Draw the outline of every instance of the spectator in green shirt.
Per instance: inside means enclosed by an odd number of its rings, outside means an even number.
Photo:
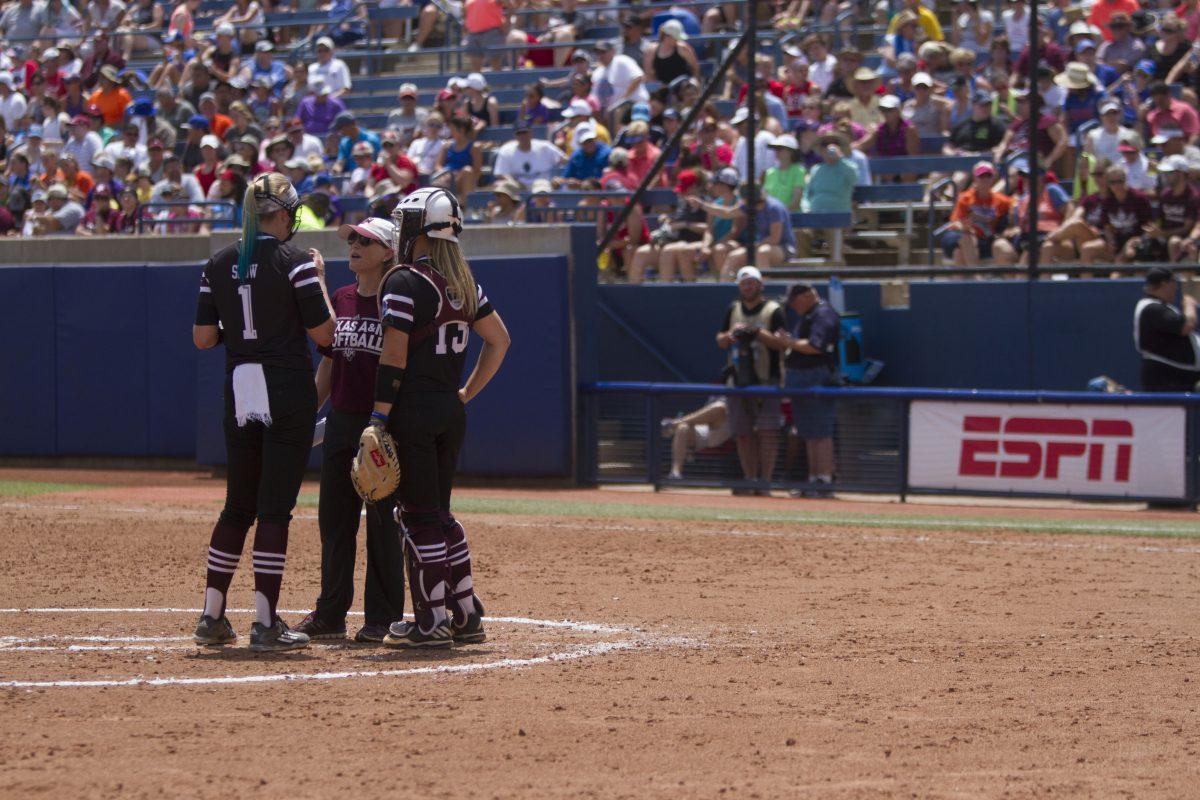
[[[799,144],[795,136],[787,133],[776,138],[770,146],[775,153],[778,165],[768,169],[764,176],[763,190],[780,201],[790,211],[798,211],[801,205],[806,179],[806,169],[798,162]]]

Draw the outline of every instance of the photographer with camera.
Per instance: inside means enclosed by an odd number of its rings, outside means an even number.
[[[725,374],[727,385],[737,387],[759,385],[780,387],[782,380],[782,353],[790,342],[786,332],[786,318],[780,303],[764,298],[762,274],[754,266],[744,266],[737,273],[739,296],[730,306],[715,339],[719,347],[730,352]],[[770,496],[769,486],[776,460],[782,419],[780,398],[774,397],[730,396],[728,400],[729,427],[734,437],[745,480],[759,485],[755,488],[739,488],[732,491],[736,495]]]

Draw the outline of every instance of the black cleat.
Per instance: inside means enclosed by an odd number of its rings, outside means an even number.
[[[252,624],[251,633],[250,649],[257,652],[278,652],[302,649],[309,646],[310,639],[306,634],[292,631],[281,618],[276,617],[274,623],[268,627],[256,622]]]
[[[311,640],[323,640],[344,639],[347,633],[344,621],[337,626],[319,619],[315,611],[308,614],[296,627],[293,631],[306,635]]]
[[[454,620],[450,621],[453,640],[456,644],[473,644],[480,643],[486,640],[486,634],[482,622],[482,618],[485,613],[482,604],[477,597],[473,597],[475,609],[461,624]]]
[[[453,637],[449,620],[445,620],[428,633],[424,633],[415,622],[398,621],[392,624],[383,640],[385,646],[396,648],[448,648],[453,644]]]
[[[205,614],[197,624],[193,637],[195,643],[204,646],[222,646],[236,641],[237,636],[227,618],[223,615],[219,620]]]
[[[358,643],[382,643],[389,632],[388,624],[366,623],[354,634],[354,641]]]

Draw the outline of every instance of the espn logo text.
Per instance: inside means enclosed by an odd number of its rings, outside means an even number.
[[[1000,477],[1022,479],[1058,479],[1064,461],[1068,459],[1086,459],[1086,480],[1129,482],[1133,449],[1134,425],[1128,420],[1017,416],[1008,418],[998,416],[964,416],[958,472],[960,476]],[[1115,458],[1110,457],[1111,475],[1105,476],[1106,455],[1115,451]]]

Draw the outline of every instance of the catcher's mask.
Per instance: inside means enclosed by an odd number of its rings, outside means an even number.
[[[458,243],[458,235],[462,230],[462,214],[460,205],[454,195],[445,189],[435,188],[423,188],[400,199],[391,215],[396,229],[396,237],[394,251],[397,257],[397,263],[410,263],[413,246],[418,238],[422,235]]]
[[[276,185],[273,190],[271,176],[279,173],[265,173],[255,178],[252,183],[254,193],[254,197],[260,212],[269,211],[268,203],[287,212],[289,216],[289,233],[286,242],[294,235],[299,222],[299,215],[300,201],[293,184],[281,175],[283,186],[278,185],[280,181],[275,181]]]

